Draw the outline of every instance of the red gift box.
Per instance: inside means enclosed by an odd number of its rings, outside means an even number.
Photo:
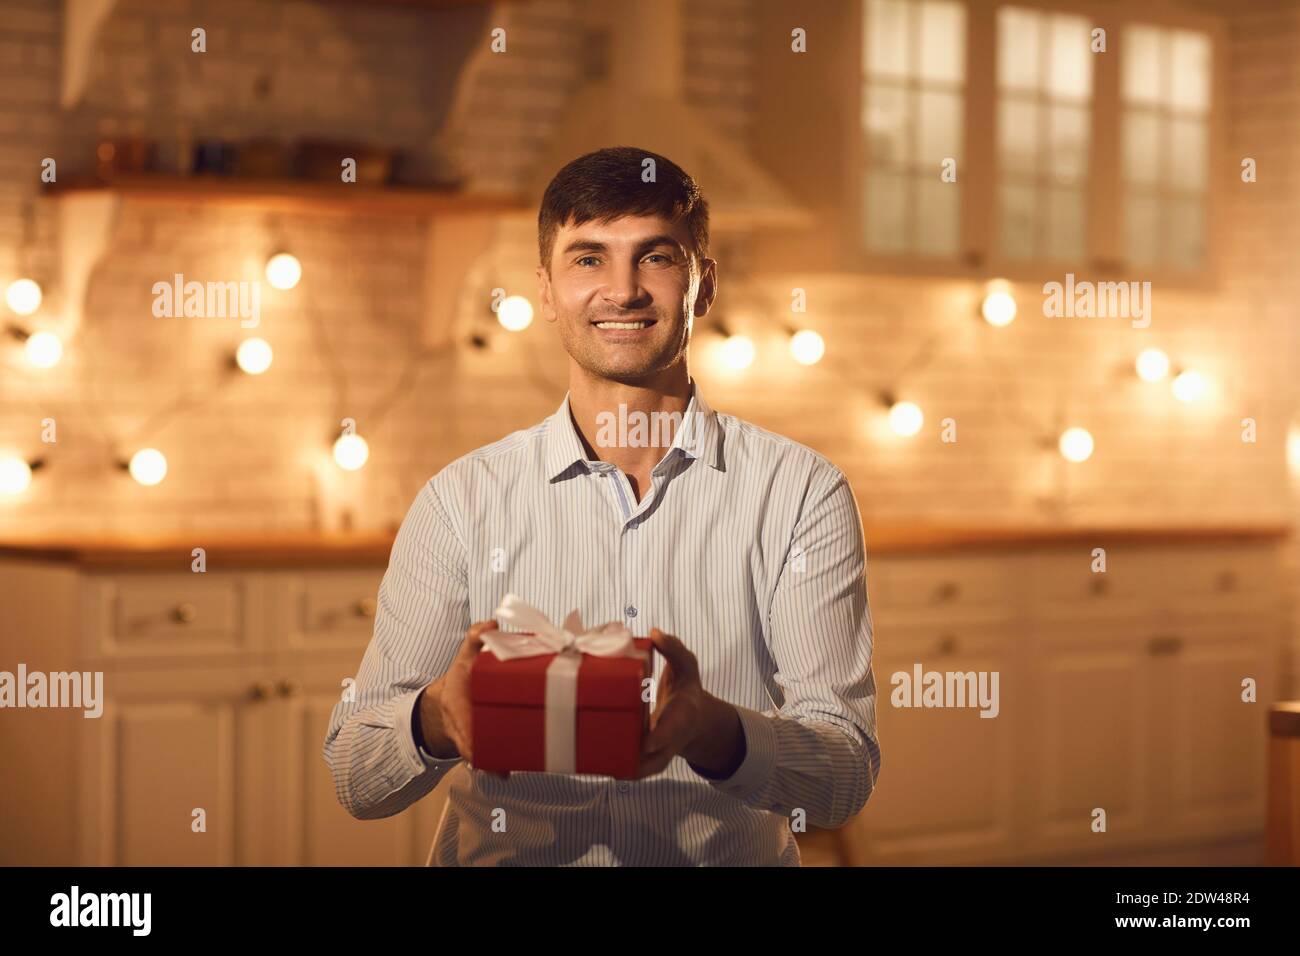
[[[502,660],[485,647],[476,659],[470,674],[473,764],[476,768],[496,772],[534,771],[546,773],[546,713],[547,671],[557,655],[549,654]],[[577,673],[575,724],[575,773],[605,775],[626,780],[636,777],[643,740],[649,728],[650,704],[643,699],[644,681],[652,676],[652,642],[647,638],[632,638],[643,655],[611,657],[582,654]]]

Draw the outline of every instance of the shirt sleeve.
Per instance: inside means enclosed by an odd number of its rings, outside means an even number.
[[[466,547],[454,529],[432,481],[421,489],[398,531],[379,590],[373,637],[363,656],[351,701],[346,698],[334,706],[322,754],[331,769],[339,802],[354,818],[373,819],[394,815],[426,795],[462,758],[438,759],[427,754],[412,733],[412,713],[422,689],[449,667],[469,626]]]
[[[826,828],[841,827],[865,805],[879,777],[881,754],[876,732],[876,688],[872,667],[873,624],[867,597],[864,544],[860,514],[848,481],[836,470],[829,488],[812,497],[794,530],[790,551],[774,592],[769,613],[769,646],[775,660],[778,708],[767,713],[737,706],[747,750],[740,766],[726,779],[707,778],[712,786],[750,805],[787,815],[802,808],[809,824]]]

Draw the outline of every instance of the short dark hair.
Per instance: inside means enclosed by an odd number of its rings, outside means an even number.
[[[609,222],[627,215],[660,215],[674,222],[684,219],[693,241],[695,255],[701,260],[707,257],[709,245],[708,205],[696,181],[679,166],[667,158],[648,150],[625,146],[602,149],[582,156],[565,165],[550,182],[542,199],[538,219],[539,262],[549,271],[556,234],[561,226],[570,223],[580,225],[589,221]],[[647,158],[655,161],[655,182],[642,181],[643,163]]]

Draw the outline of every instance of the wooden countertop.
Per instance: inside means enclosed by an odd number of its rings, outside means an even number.
[[[386,566],[396,531],[349,534],[282,533],[260,534],[204,534],[200,532],[144,537],[123,536],[0,540],[0,558],[58,562],[88,569],[113,570],[173,569],[190,566],[192,549],[204,547],[209,567],[273,568],[277,567]],[[1086,527],[886,523],[869,523],[863,528],[869,556],[1001,550],[1082,545],[1093,547],[1122,543],[1177,547],[1181,544],[1232,544],[1282,540],[1291,533],[1288,525],[1243,525]]]

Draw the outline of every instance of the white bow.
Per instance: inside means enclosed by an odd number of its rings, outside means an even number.
[[[645,656],[635,645],[630,629],[618,622],[611,622],[590,630],[584,630],[578,610],[570,611],[562,627],[557,627],[539,610],[513,594],[506,594],[494,614],[497,619],[521,628],[532,633],[516,633],[494,630],[481,634],[484,646],[501,661],[550,654],[573,654],[584,653],[602,657]]]

